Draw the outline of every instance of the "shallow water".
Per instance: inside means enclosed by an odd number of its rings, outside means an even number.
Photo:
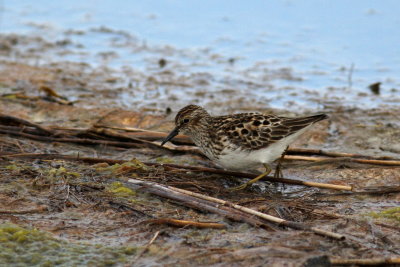
[[[157,74],[160,70],[157,63],[160,58],[168,59],[167,69],[189,79],[186,87],[172,86],[159,86],[156,94],[150,96],[146,93],[123,91],[120,96],[122,106],[144,105],[166,103],[180,105],[189,102],[195,102],[213,107],[226,100],[232,100],[232,106],[246,106],[254,100],[256,107],[266,106],[287,109],[322,109],[332,103],[341,105],[365,108],[400,105],[400,45],[400,18],[398,14],[400,2],[396,1],[313,1],[254,1],[250,3],[239,1],[142,1],[56,1],[41,0],[34,3],[23,1],[4,1],[0,27],[3,33],[13,33],[40,36],[49,41],[66,41],[64,45],[41,54],[35,60],[35,64],[43,65],[61,61],[85,62],[94,67],[106,66],[115,70],[128,81],[131,73],[137,71]],[[375,95],[368,89],[368,85],[382,81],[381,95]],[[241,99],[251,99],[247,103]]]

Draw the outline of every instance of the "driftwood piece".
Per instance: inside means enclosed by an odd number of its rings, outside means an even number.
[[[186,190],[173,187],[169,186],[161,185],[154,182],[143,181],[135,179],[129,179],[128,182],[132,184],[138,185],[151,190],[151,193],[158,193],[163,192],[162,196],[167,198],[176,199],[178,195],[181,197],[183,196],[196,202],[196,199],[200,199],[216,204],[215,208],[219,208],[221,205],[232,208],[239,211],[243,212],[249,215],[249,217],[255,216],[276,224],[299,230],[306,230],[311,231],[317,234],[336,239],[340,240],[344,240],[346,236],[332,232],[318,228],[308,226],[302,223],[295,222],[286,220],[273,216],[242,206],[220,199],[193,192]]]
[[[144,190],[149,193],[176,201],[178,204],[201,211],[205,211],[217,214],[236,221],[243,222],[247,223],[253,226],[261,227],[265,229],[276,230],[268,222],[264,221],[259,218],[255,218],[248,215],[238,210],[234,210],[233,208],[229,207],[221,207],[217,204],[206,200],[197,198],[171,190],[165,188],[152,186],[148,186],[144,184],[136,184],[140,186],[144,186]]]

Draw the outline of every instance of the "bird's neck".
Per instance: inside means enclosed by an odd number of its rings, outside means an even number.
[[[211,143],[209,142],[212,142],[211,134],[212,136],[212,121],[211,117],[206,117],[208,118],[201,118],[198,124],[196,126],[198,127],[193,128],[191,132],[189,133],[188,133],[192,140],[202,151],[205,155],[211,159],[214,158],[214,153],[212,147],[213,147]]]

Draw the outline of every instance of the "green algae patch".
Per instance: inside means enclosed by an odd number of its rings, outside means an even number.
[[[17,163],[13,163],[5,166],[0,167],[1,168],[3,168],[14,173],[19,173],[27,170],[31,171],[35,169],[31,166]]]
[[[3,168],[13,171],[16,171],[20,169],[20,167],[15,164],[10,164],[12,165],[8,165]]]
[[[78,174],[80,173],[68,171],[65,167],[60,167],[58,168],[53,168],[47,171],[47,175],[51,178],[57,178],[62,176],[65,177],[74,178],[78,178],[82,175]]]
[[[175,163],[175,162],[172,158],[168,157],[158,157],[157,159],[156,157],[156,162],[159,163],[168,164]]]
[[[105,172],[111,174],[118,175],[130,173],[135,172],[143,172],[148,171],[152,168],[143,163],[136,159],[132,159],[131,161],[124,162],[123,164],[119,164],[117,163],[112,165],[98,164],[97,164],[92,167],[95,167],[97,172]]]
[[[34,229],[25,228],[10,223],[0,224],[0,263],[15,266],[76,266],[112,266],[122,264],[136,254],[138,248],[132,247],[107,247],[100,245],[92,245],[80,243],[72,243],[54,238],[50,235],[44,232]]]
[[[376,212],[372,212],[368,214],[370,216],[377,219],[383,218],[384,219],[388,219],[394,221],[398,224],[400,224],[400,207],[393,207],[395,208],[390,208],[382,211],[378,213]]]
[[[131,198],[136,196],[136,192],[129,188],[124,186],[121,182],[113,182],[108,186],[107,191],[114,194],[117,197],[127,198]]]

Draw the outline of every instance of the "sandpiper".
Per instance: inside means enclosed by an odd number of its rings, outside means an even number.
[[[180,110],[175,117],[175,128],[163,141],[161,145],[163,145],[174,137],[180,132],[190,137],[194,142],[208,158],[227,170],[243,171],[253,169],[262,165],[267,169],[264,173],[249,181],[232,189],[237,190],[243,189],[259,180],[271,172],[270,163],[279,158],[289,145],[316,122],[326,119],[328,116],[325,114],[320,114],[304,117],[291,118],[259,113],[243,113],[221,116],[212,116],[202,107],[195,105],[188,105]]]

